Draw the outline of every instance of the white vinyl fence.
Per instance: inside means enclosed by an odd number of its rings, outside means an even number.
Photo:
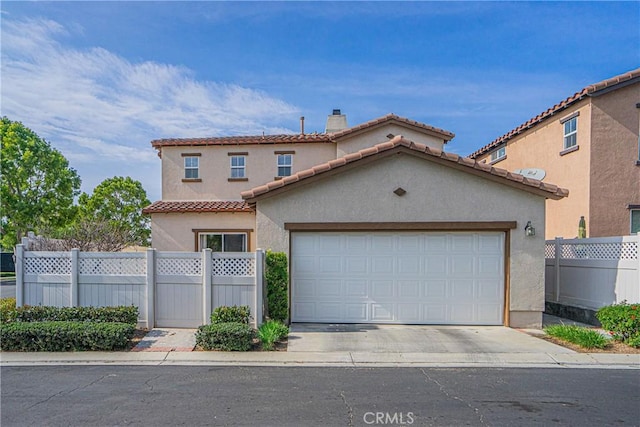
[[[101,306],[134,305],[139,308],[139,324],[148,328],[159,327],[195,327],[208,323],[212,310],[219,306],[248,305],[251,310],[254,326],[262,324],[263,302],[264,251],[260,250],[254,253],[214,253],[208,249],[200,253],[184,252],[161,252],[151,249],[141,253],[116,253],[82,252],[76,249],[66,252],[27,251],[23,245],[16,245],[16,305],[75,306]]]
[[[576,239],[565,240],[558,238],[546,242],[545,257],[545,299],[549,302],[595,310],[604,306],[621,302],[640,303],[640,278],[639,235],[619,237]]]

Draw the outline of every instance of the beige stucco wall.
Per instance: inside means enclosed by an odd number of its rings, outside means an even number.
[[[635,105],[640,101],[640,82],[632,85],[592,98],[592,146],[590,183],[591,187],[590,212],[590,237],[629,235],[630,231],[630,212],[627,205],[640,205],[640,167],[636,163],[638,159],[639,110]]]
[[[289,252],[289,233],[284,228],[284,222],[403,222],[416,221],[517,221],[518,227],[510,232],[510,309],[513,326],[539,326],[544,305],[544,198],[405,154],[400,154],[377,161],[257,202],[257,245],[265,249]],[[523,229],[528,220],[538,229],[536,237],[525,237]],[[408,192],[399,198],[393,192],[399,186]]]
[[[152,214],[151,218],[152,240],[152,248],[163,251],[197,251],[194,230],[200,229],[219,230],[249,230],[248,251],[255,251],[256,247],[255,218],[255,213],[171,213],[169,214]]]
[[[524,168],[539,168],[545,170],[546,175],[543,181],[569,189],[569,196],[560,200],[546,200],[546,239],[552,239],[557,236],[568,238],[577,237],[580,216],[585,216],[588,233],[591,227],[589,223],[590,215],[589,197],[590,187],[589,167],[591,159],[590,151],[591,143],[591,99],[587,98],[530,130],[512,138],[506,147],[506,158],[495,163],[493,166],[511,171]],[[579,111],[577,126],[577,138],[578,150],[561,156],[563,149],[563,125],[560,120]],[[490,164],[490,152],[476,160],[485,160]]]
[[[440,138],[423,133],[407,127],[392,123],[389,123],[383,126],[369,130],[365,133],[357,134],[351,137],[342,139],[337,143],[337,157],[341,157],[347,154],[361,150],[389,140],[387,135],[392,134],[395,136],[401,135],[411,141],[424,144],[441,150],[444,144],[444,140]]]
[[[274,180],[277,174],[277,158],[274,151],[294,151],[292,169],[293,173],[303,170],[335,158],[337,148],[331,143],[308,143],[304,144],[278,144],[219,146],[163,147],[162,152],[162,200],[241,200],[240,193],[244,191]],[[247,151],[246,162],[246,173],[247,181],[229,182],[230,172],[230,157],[228,153],[237,153]],[[202,182],[183,182],[184,174],[184,161],[181,153],[200,153],[199,176]]]

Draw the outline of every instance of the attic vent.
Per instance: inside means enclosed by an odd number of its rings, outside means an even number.
[[[395,137],[395,135],[390,133],[389,133],[389,134],[385,136],[389,139],[391,139]]]

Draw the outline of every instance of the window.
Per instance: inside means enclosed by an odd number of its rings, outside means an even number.
[[[577,145],[577,117],[574,117],[564,122],[564,148],[565,150],[573,147]]]
[[[497,161],[506,157],[506,147],[504,146],[499,148],[491,153],[491,162],[493,162]]]
[[[184,157],[185,179],[199,179],[199,157]]]
[[[640,209],[633,209],[629,212],[631,212],[631,221],[630,232],[633,234],[640,232]]]
[[[200,251],[206,248],[210,248],[215,252],[247,252],[247,233],[229,233],[213,232],[211,233],[199,233],[199,249]]]
[[[280,177],[290,176],[292,171],[292,154],[279,154],[277,158],[277,176]]]
[[[246,174],[245,173],[245,160],[246,160],[245,156],[231,156],[231,173],[230,178],[245,178]]]

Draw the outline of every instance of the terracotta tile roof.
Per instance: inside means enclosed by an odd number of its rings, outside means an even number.
[[[412,120],[398,116],[392,113],[391,113],[384,116],[344,130],[336,132],[332,134],[333,138],[338,139],[380,125],[390,122],[395,122],[424,130],[430,133],[434,133],[436,134],[447,142],[454,138],[455,134],[446,130],[438,128]]]
[[[247,203],[243,201],[228,201],[157,201],[146,207],[141,211],[145,214],[162,213],[184,213],[193,212],[197,213],[204,212],[253,212],[253,208]]]
[[[507,142],[511,138],[538,124],[548,118],[565,109],[588,96],[593,95],[602,90],[614,87],[640,77],[640,68],[628,72],[597,83],[587,86],[580,91],[567,98],[512,130],[471,154],[468,157],[475,158],[488,152]]]
[[[155,149],[166,146],[190,146],[223,145],[269,144],[306,143],[312,142],[315,143],[329,143],[333,142],[329,134],[283,134],[281,135],[240,136],[209,137],[207,138],[184,138],[158,139],[150,142]]]
[[[387,115],[370,121],[335,133],[321,134],[316,133],[310,134],[293,134],[271,135],[245,136],[232,136],[197,138],[183,138],[159,139],[151,141],[152,146],[157,149],[166,146],[195,146],[218,145],[275,144],[302,143],[335,143],[338,139],[393,121],[421,129],[430,133],[436,134],[446,141],[451,140],[455,135],[451,132],[391,114]]]
[[[427,159],[467,172],[546,197],[554,199],[559,199],[568,196],[568,190],[560,188],[555,185],[532,179],[465,157],[435,149],[422,144],[415,143],[397,135],[392,140],[376,145],[297,173],[277,181],[273,181],[266,184],[241,193],[242,198],[252,203],[258,197],[270,192],[346,166],[366,158],[394,150],[398,151],[405,150],[411,152],[415,152],[425,155]]]

